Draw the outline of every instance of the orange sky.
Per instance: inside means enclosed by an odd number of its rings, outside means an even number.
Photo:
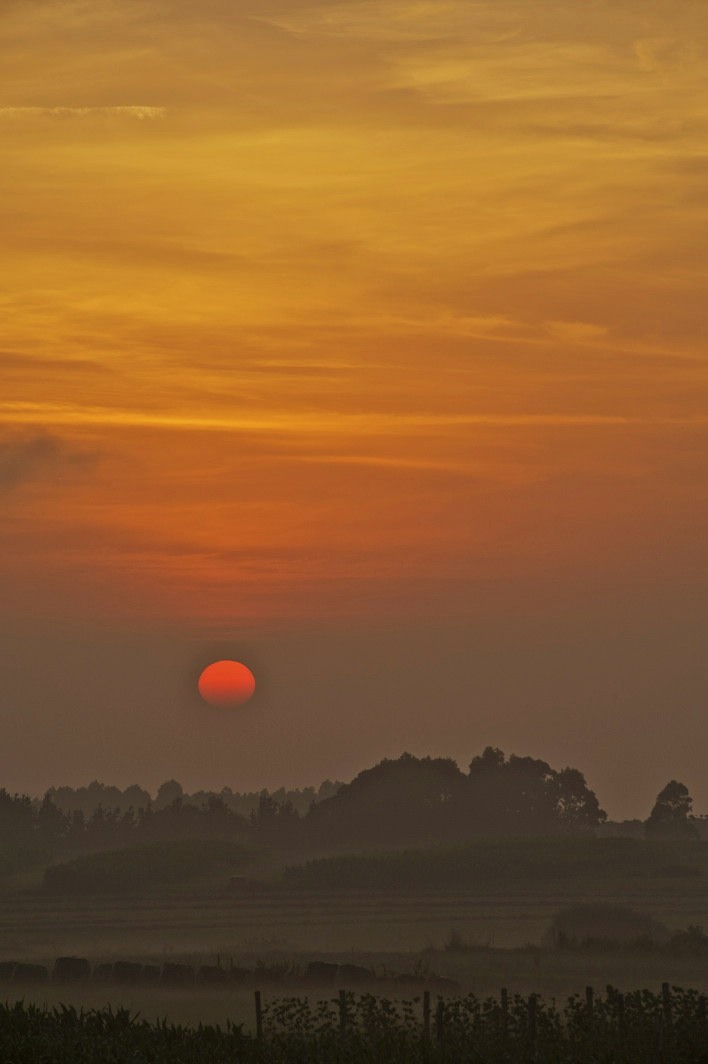
[[[42,0],[6,0],[0,17],[2,202],[1,582],[10,591],[6,627],[18,620],[50,641],[58,626],[175,626],[195,639],[240,637],[335,624],[373,631],[377,626],[492,623],[548,611],[602,620],[602,602],[681,620],[684,588],[705,602],[708,413],[704,348],[708,8],[702,0],[550,3],[546,0],[324,2],[292,0]],[[302,774],[334,774],[323,759],[302,763]]]

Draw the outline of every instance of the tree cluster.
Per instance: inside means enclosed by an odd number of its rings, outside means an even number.
[[[692,813],[692,800],[686,785],[672,779],[658,795],[654,806],[644,826],[645,835],[649,838],[696,838],[699,834],[697,822]]]
[[[84,787],[74,788],[66,786],[52,788],[47,792],[59,808],[64,812],[81,811],[88,819],[99,806],[124,813],[131,808],[138,810],[150,807],[157,811],[167,808],[178,798],[186,805],[194,806],[200,809],[216,796],[233,812],[247,819],[259,803],[264,792],[237,792],[226,786],[217,792],[205,790],[187,793],[178,781],[171,779],[162,783],[153,799],[149,792],[135,783],[124,790],[95,781]],[[305,814],[313,802],[324,800],[332,796],[343,784],[327,779],[320,784],[319,788],[309,787],[298,789],[280,788],[269,795],[278,803],[290,803],[298,813]]]
[[[407,753],[395,760],[387,760],[359,774],[351,783],[342,787],[331,799],[312,807],[308,816],[310,837],[330,846],[340,840],[361,845],[391,845],[463,840],[483,836],[572,834],[592,831],[607,818],[594,793],[589,789],[582,773],[575,769],[553,770],[545,761],[512,755],[507,759],[501,750],[490,747],[473,760],[465,774],[451,758],[417,758]]]
[[[375,846],[411,846],[460,841],[483,837],[577,835],[592,833],[606,821],[606,814],[580,771],[573,768],[553,769],[544,760],[505,754],[489,746],[463,772],[452,759],[404,755],[361,772],[347,785],[324,783],[317,794],[313,789],[306,811],[283,792],[254,794],[246,816],[235,810],[226,793],[204,793],[198,805],[174,779],[162,785],[154,802],[138,787],[130,788],[133,797],[146,799],[141,807],[97,804],[88,816],[83,808],[61,809],[57,799],[66,799],[62,789],[48,791],[41,803],[0,789],[0,848],[77,852],[182,838],[231,838],[274,848],[353,850]],[[673,779],[660,793],[643,830],[648,837],[688,838],[696,835],[700,819],[692,816],[691,798],[685,786]],[[85,790],[107,797],[112,789],[95,784]]]
[[[176,799],[169,805],[156,810],[149,802],[145,807],[137,809],[106,808],[100,803],[87,818],[81,809],[65,813],[58,807],[51,792],[46,793],[41,803],[35,803],[26,795],[11,795],[3,788],[0,792],[0,844],[12,847],[81,850],[102,849],[131,844],[189,837],[226,837],[246,839],[251,833],[248,820],[232,812],[218,796],[212,796],[199,808]]]

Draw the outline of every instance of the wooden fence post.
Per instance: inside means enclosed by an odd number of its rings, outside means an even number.
[[[425,989],[423,996],[423,1026],[424,1036],[426,1041],[430,1041],[430,1023],[431,1019],[430,996],[430,991]]]
[[[594,1010],[594,992],[593,987],[589,986],[585,990],[586,998],[586,1005],[589,1018],[592,1019],[593,1014]]]
[[[664,1047],[665,1025],[663,1012],[658,1018],[658,1030],[657,1053],[657,1064],[664,1064]]]
[[[261,994],[260,990],[256,990],[254,995],[255,1001],[256,1025],[256,1035],[259,1040],[263,1038],[262,1005]]]
[[[501,999],[501,1007],[502,1029],[506,1036],[508,1029],[508,1013],[509,1009],[508,1000],[508,991],[506,987],[502,987],[501,990],[500,1001]]]
[[[528,1002],[528,1024],[529,1042],[531,1051],[535,1053],[536,1043],[537,1025],[536,1021],[537,1017],[537,1002],[536,995],[532,993],[529,997]]]
[[[624,1031],[624,995],[619,992],[617,1000],[618,1028],[620,1041],[623,1037]]]
[[[664,982],[662,985],[662,1002],[664,1021],[668,1028],[671,1024],[671,999],[670,986],[668,982]]]
[[[438,998],[436,1009],[436,1019],[435,1023],[436,1031],[436,1039],[438,1046],[442,1045],[444,1038],[444,1006],[442,998]]]
[[[347,1022],[347,1016],[346,993],[345,989],[339,989],[339,1019],[340,1035],[344,1036],[346,1032]]]
[[[706,1021],[708,1011],[707,1008],[707,1002],[706,995],[700,994],[698,1001],[698,1016],[700,1022],[705,1023]]]

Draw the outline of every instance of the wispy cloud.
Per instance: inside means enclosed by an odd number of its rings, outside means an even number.
[[[188,610],[298,612],[306,595],[283,596],[277,563],[249,605],[233,590],[243,568],[224,560],[229,549],[301,549],[338,571],[352,571],[342,552],[353,551],[364,570],[386,550],[391,579],[414,588],[402,556],[433,583],[455,572],[460,601],[471,601],[465,575],[498,550],[505,572],[543,572],[553,587],[560,556],[585,580],[589,557],[635,559],[651,534],[644,556],[657,572],[693,542],[696,572],[705,569],[706,477],[705,258],[700,229],[705,210],[708,4],[677,0],[671,6],[632,0],[560,5],[542,0],[203,0],[199,5],[157,0],[4,0],[0,194],[6,206],[0,284],[4,373],[0,410],[14,441],[0,452],[0,475],[26,506],[12,506],[13,551],[0,575],[7,582],[22,560],[43,594],[64,544],[78,543],[77,600],[98,570],[122,574],[100,597],[113,605],[132,578],[132,535],[149,535],[155,544],[155,600],[140,592],[140,615],[167,602]],[[197,529],[208,561],[186,571],[169,537],[177,529]],[[95,446],[122,459],[90,472],[72,469],[68,448]],[[329,591],[311,607],[325,615],[332,605]],[[665,542],[653,531],[665,520]]]
[[[546,323],[546,330],[550,336],[563,342],[582,344],[600,340],[607,335],[608,329],[603,325],[595,323],[577,321],[550,321]]]
[[[95,459],[95,453],[75,449],[51,434],[43,433],[35,435],[5,438],[0,441],[0,494],[7,493],[30,481],[59,475],[84,467]]]
[[[68,106],[10,106],[0,107],[0,118],[8,118],[12,119],[37,116],[42,117],[84,117],[94,115],[103,115],[141,120],[153,120],[165,117],[167,111],[165,107],[146,105],[122,105],[118,106],[90,106],[86,107]]]
[[[229,432],[276,432],[288,435],[332,435],[355,436],[415,434],[422,429],[437,429],[475,427],[558,427],[700,425],[708,424],[708,415],[665,416],[657,415],[635,416],[618,414],[558,413],[481,413],[459,414],[413,413],[317,413],[277,412],[257,414],[245,413],[226,417],[208,412],[182,411],[166,412],[147,410],[73,406],[66,404],[8,402],[0,404],[3,418],[7,423],[22,424],[85,425],[157,428]]]

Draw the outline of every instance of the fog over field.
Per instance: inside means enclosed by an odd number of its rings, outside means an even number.
[[[224,1064],[440,1064],[565,1063],[694,1064],[708,1043],[708,654],[708,376],[705,345],[708,4],[698,0],[95,0],[5,0],[0,5],[0,321],[0,1003],[0,1059],[17,1064]]]
[[[425,988],[485,996],[511,984],[517,993],[569,994],[591,976],[600,986],[669,980],[701,986],[708,945],[704,880],[708,872],[708,821],[693,813],[691,793],[681,781],[668,780],[643,820],[611,821],[581,771],[487,747],[464,770],[451,759],[403,755],[363,770],[349,783],[329,780],[310,790],[187,792],[177,780],[166,780],[154,794],[134,785],[124,791],[95,782],[87,788],[53,788],[40,799],[0,792],[0,813],[6,844],[1,871],[5,918],[0,936],[0,976],[38,1002],[63,1000],[94,1007],[107,1000],[173,1019],[223,1021],[236,1004],[249,1024],[253,1019],[249,993],[325,995],[337,979],[383,994],[419,993]],[[84,967],[68,982],[57,968],[62,957]]]

